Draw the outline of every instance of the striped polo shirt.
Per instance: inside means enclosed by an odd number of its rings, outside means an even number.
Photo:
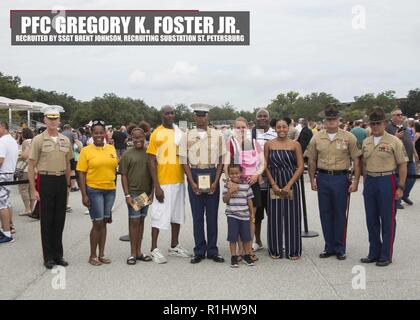
[[[232,195],[229,201],[226,206],[226,215],[229,217],[241,220],[250,220],[250,213],[248,205],[248,200],[254,198],[253,192],[251,186],[246,183],[242,182],[238,184],[239,190]],[[227,184],[224,184],[223,195],[225,195],[228,191]]]

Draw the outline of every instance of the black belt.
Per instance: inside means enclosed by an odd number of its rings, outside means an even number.
[[[319,174],[320,173],[323,173],[329,175],[338,175],[347,174],[350,172],[347,170],[332,170],[318,169]]]

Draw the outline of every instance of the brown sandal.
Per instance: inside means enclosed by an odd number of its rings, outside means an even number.
[[[89,261],[88,261],[91,265],[95,266],[99,266],[103,264],[102,263],[97,257],[93,258],[89,258]]]
[[[103,257],[98,257],[98,259],[101,263],[106,264],[110,264],[111,262],[111,260],[107,258],[106,259],[103,255]]]

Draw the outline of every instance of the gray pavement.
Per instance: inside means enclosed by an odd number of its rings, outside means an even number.
[[[359,258],[366,256],[368,248],[368,238],[365,220],[361,183],[359,192],[352,194],[348,232],[348,259],[340,262],[334,257],[319,260],[318,255],[323,250],[323,241],[315,192],[310,191],[309,183],[306,183],[306,191],[310,229],[320,233],[320,237],[303,239],[303,257],[298,261],[272,260],[265,250],[258,252],[259,262],[253,267],[241,265],[239,269],[229,269],[230,256],[226,239],[227,229],[224,205],[221,201],[219,213],[219,248],[226,261],[223,265],[207,260],[195,265],[189,264],[189,259],[168,257],[168,264],[157,265],[152,262],[140,262],[133,266],[128,266],[125,261],[129,254],[129,243],[117,240],[120,236],[128,233],[128,222],[126,206],[122,190],[119,185],[113,216],[114,221],[108,228],[106,254],[113,260],[112,264],[95,267],[88,265],[90,220],[82,206],[80,193],[71,193],[70,201],[73,211],[67,215],[64,237],[65,257],[70,263],[63,274],[61,270],[47,270],[42,266],[39,222],[17,215],[24,209],[16,186],[12,187],[12,201],[14,212],[14,222],[17,230],[15,243],[0,245],[0,299],[214,299],[218,300],[231,299],[420,299],[420,252],[419,248],[420,204],[420,182],[415,185],[411,197],[416,204],[397,213],[397,231],[394,249],[394,261],[389,267],[381,268],[371,265],[364,265],[361,273]],[[187,198],[187,223],[181,228],[180,243],[192,252],[193,244],[191,212]],[[147,217],[142,251],[148,254],[150,247],[150,222]],[[170,232],[160,232],[159,247],[166,253],[169,245]],[[366,276],[366,285],[364,290],[363,281],[357,280],[364,272]],[[263,225],[263,237],[266,238],[266,219]]]

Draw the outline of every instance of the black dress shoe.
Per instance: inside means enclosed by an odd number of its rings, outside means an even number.
[[[411,205],[415,204],[408,198],[402,198],[402,200],[406,203],[411,206]]]
[[[61,259],[55,260],[55,263],[58,265],[66,267],[69,265],[67,261],[65,261],[62,257]]]
[[[401,203],[397,203],[399,204],[396,204],[396,208],[400,210],[403,210],[404,208],[404,207]]]
[[[205,258],[202,256],[194,256],[190,261],[190,263],[195,264],[200,262]]]
[[[332,252],[327,252],[326,251],[322,252],[319,256],[319,258],[326,258],[336,255],[336,254]]]
[[[386,260],[384,261],[378,261],[376,262],[376,266],[384,267],[389,265],[391,262],[392,261]]]
[[[47,269],[51,269],[56,265],[55,261],[51,260],[48,260],[48,261],[44,263],[44,265]]]
[[[337,254],[336,256],[338,260],[345,260],[346,258],[346,254]]]
[[[219,255],[214,255],[216,256],[209,256],[206,258],[211,259],[215,262],[219,263],[223,263],[225,261],[223,257]]]
[[[362,258],[359,260],[363,263],[367,263],[366,264],[377,262],[377,259],[373,258],[365,257],[366,258]]]

